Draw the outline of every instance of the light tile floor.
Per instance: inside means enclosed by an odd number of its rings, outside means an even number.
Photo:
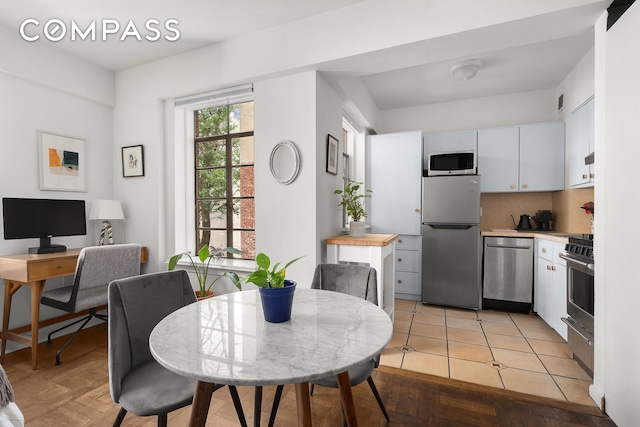
[[[588,405],[596,406],[587,393],[591,380],[584,370],[572,359],[572,353],[564,340],[538,316],[494,311],[476,311],[424,305],[420,302],[395,299],[394,333],[390,343],[382,354],[381,364],[520,392]]]

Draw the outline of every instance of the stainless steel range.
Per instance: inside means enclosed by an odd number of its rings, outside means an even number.
[[[574,354],[574,358],[592,377],[593,373],[594,311],[594,267],[593,234],[584,234],[576,237],[569,237],[569,242],[565,247],[566,255],[559,255],[567,261],[567,311],[568,317],[561,320],[568,325],[568,343]]]

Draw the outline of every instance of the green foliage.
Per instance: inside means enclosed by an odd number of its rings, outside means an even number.
[[[219,139],[200,141],[196,143],[196,177],[197,193],[200,200],[197,207],[199,226],[205,229],[198,239],[197,248],[210,243],[210,232],[206,229],[211,226],[211,217],[218,220],[224,219],[227,214],[226,198],[227,194],[227,180],[232,179],[232,188],[237,188],[240,181],[240,171],[234,167],[231,178],[226,176],[227,151],[226,136],[236,130],[237,125],[230,120],[230,116],[237,106],[233,105],[202,109],[196,112],[197,122],[197,138],[221,136]],[[240,138],[234,138],[231,142],[231,161],[234,166],[240,163]],[[233,214],[237,214],[237,208],[234,204]]]
[[[259,287],[266,288],[280,288],[284,287],[284,282],[286,275],[286,269],[292,264],[304,256],[302,256],[290,261],[283,267],[279,270],[280,263],[276,263],[270,270],[271,260],[265,253],[259,253],[256,257],[256,270],[240,279],[235,273],[231,272],[228,273],[229,276],[239,290],[242,290],[242,282],[253,283]]]
[[[203,296],[207,296],[214,283],[222,277],[226,276],[230,273],[228,272],[222,275],[218,276],[207,286],[208,269],[212,259],[220,259],[225,253],[240,254],[242,252],[233,247],[215,248],[204,245],[199,251],[197,257],[201,263],[196,263],[189,252],[180,253],[172,256],[169,261],[168,268],[169,271],[174,270],[179,260],[186,255],[189,259],[198,279],[200,295]]]
[[[371,197],[372,190],[365,190],[363,194],[359,192],[361,185],[364,189],[364,183],[349,180],[345,189],[343,190],[339,189],[334,191],[335,194],[340,196],[340,203],[337,205],[345,208],[348,216],[352,218],[353,221],[359,221],[367,216],[364,206],[364,199],[367,197]]]

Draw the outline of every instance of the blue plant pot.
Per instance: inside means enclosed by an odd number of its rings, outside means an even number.
[[[295,281],[285,280],[283,288],[259,288],[265,320],[272,323],[279,323],[288,321],[291,317],[292,307],[296,283]]]

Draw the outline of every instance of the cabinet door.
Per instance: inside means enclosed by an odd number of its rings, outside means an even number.
[[[426,169],[426,156],[430,153],[436,152],[457,151],[471,150],[476,151],[477,149],[477,130],[472,130],[468,131],[446,132],[424,134],[424,148],[423,152],[425,157],[423,161],[424,168]]]
[[[520,191],[555,191],[564,189],[564,155],[565,151],[564,136],[564,122],[551,122],[520,126],[520,173],[519,177]]]
[[[592,98],[572,114],[569,120],[568,138],[569,168],[569,177],[571,186],[580,186],[593,183],[593,165],[585,165],[584,158],[594,150],[594,122],[595,118],[594,107],[594,99]]]
[[[368,149],[370,153],[370,176],[368,188],[372,190],[370,202],[369,219],[372,233],[390,233],[412,235],[420,235],[421,223],[422,150],[422,135],[420,131],[375,135],[368,138]]]
[[[553,279],[551,291],[552,318],[547,323],[561,335],[566,342],[567,338],[567,325],[560,319],[563,317],[568,317],[566,306],[566,289],[567,285],[566,272],[566,266],[554,265],[555,269],[553,272]]]
[[[535,281],[537,301],[534,301],[535,310],[540,317],[548,324],[551,325],[553,316],[553,305],[552,296],[553,276],[552,263],[538,256],[535,278]]]
[[[519,127],[501,127],[503,128],[482,129],[478,131],[478,174],[481,175],[481,192],[485,193],[494,192],[518,192],[518,186],[519,165]]]

